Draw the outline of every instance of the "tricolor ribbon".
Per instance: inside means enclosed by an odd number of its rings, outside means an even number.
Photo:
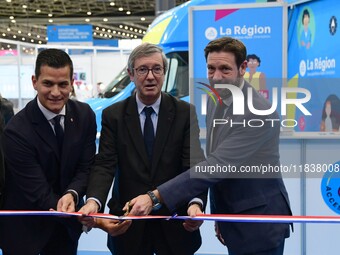
[[[95,213],[88,216],[99,218],[103,218],[115,220],[141,220],[152,219],[175,220],[185,220],[189,219],[196,220],[221,221],[234,222],[273,223],[340,223],[340,216],[298,216],[276,215],[244,215],[222,214],[207,214],[197,215],[196,217],[184,216],[160,216],[156,215],[140,216],[117,216],[109,214]],[[0,217],[3,216],[58,216],[62,217],[73,216],[83,216],[82,213],[75,212],[73,213],[69,213],[54,211],[8,211],[0,211]]]

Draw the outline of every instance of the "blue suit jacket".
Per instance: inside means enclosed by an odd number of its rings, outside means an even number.
[[[22,110],[13,117],[6,127],[3,136],[3,140],[6,168],[5,200],[3,210],[43,210],[56,209],[58,201],[67,190],[72,189],[78,192],[82,204],[82,198],[85,194],[90,168],[94,160],[96,128],[95,115],[87,104],[70,100],[67,102],[65,119],[64,123],[65,131],[62,154],[60,156],[55,135],[51,126],[39,108],[36,97]],[[81,226],[76,219],[71,219],[48,217],[35,217],[27,217],[3,218],[0,228],[0,245],[15,254],[31,254],[38,253],[52,234],[55,224],[65,224],[72,239],[77,241],[81,233]]]
[[[271,108],[269,102],[256,92],[246,81],[242,92],[245,96],[245,115],[232,115],[233,104],[229,107],[224,118],[228,120],[229,125],[225,125],[217,131],[218,138],[211,142],[212,123],[214,118],[215,105],[209,100],[207,112],[207,159],[197,165],[201,167],[210,166],[236,166],[236,173],[228,173],[216,176],[200,173],[198,178],[190,178],[190,172],[195,173],[195,167],[158,187],[161,195],[165,203],[169,208],[173,209],[182,204],[183,200],[193,197],[207,187],[211,187],[210,193],[211,211],[217,214],[270,214],[291,215],[288,196],[280,173],[276,173],[270,176],[246,173],[241,175],[238,171],[244,166],[257,166],[264,165],[279,166],[279,135],[280,129],[279,122],[272,122],[264,121],[266,119],[279,119],[277,112],[264,116],[257,116],[250,112],[247,106],[248,88],[252,88],[253,96],[253,104],[255,109],[262,110]],[[249,254],[277,247],[289,234],[289,224],[240,223],[219,222],[220,231],[229,249],[236,254]],[[247,124],[250,119],[263,119],[264,125],[259,128],[251,127]],[[246,125],[234,123],[242,123],[245,119]],[[231,126],[231,119],[235,125]],[[250,124],[259,125],[259,122]]]

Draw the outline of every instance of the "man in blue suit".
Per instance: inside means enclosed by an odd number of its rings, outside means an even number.
[[[68,99],[73,83],[73,65],[71,59],[64,51],[56,49],[48,49],[39,53],[36,62],[35,73],[32,77],[33,88],[38,92],[36,98],[29,102],[26,107],[16,114],[6,126],[3,136],[3,145],[6,167],[6,181],[4,195],[4,210],[56,210],[64,212],[73,212],[83,205],[82,198],[85,194],[90,168],[94,160],[95,150],[96,125],[94,113],[87,104]],[[78,242],[82,229],[81,224],[75,218],[61,218],[41,216],[3,217],[0,224],[0,246],[3,250],[3,255],[76,255]]]
[[[156,197],[172,211],[189,199],[202,192],[205,188],[210,187],[211,212],[215,214],[228,214],[291,215],[288,196],[280,172],[269,175],[262,175],[262,173],[241,174],[241,170],[247,167],[269,165],[273,167],[280,165],[279,158],[279,139],[280,127],[278,121],[264,121],[268,119],[280,119],[276,112],[264,116],[252,114],[247,105],[248,97],[252,97],[253,107],[258,110],[270,109],[270,103],[243,79],[247,65],[246,58],[247,54],[246,49],[242,42],[229,37],[224,37],[212,41],[206,46],[205,51],[209,80],[212,86],[219,84],[230,84],[243,92],[245,102],[241,102],[244,107],[244,115],[233,115],[233,109],[239,99],[233,99],[228,89],[217,89],[224,103],[216,107],[212,101],[208,101],[207,130],[207,158],[186,172],[159,186],[153,191]],[[284,241],[290,235],[289,224],[265,223],[242,223],[216,222],[217,235],[221,242],[225,244],[232,255],[283,255]],[[152,200],[146,195],[141,195],[130,202],[133,207],[130,213],[137,215],[148,214],[152,206]],[[195,175],[201,178],[191,178],[190,174],[195,173],[195,169],[203,169],[208,166],[233,167],[236,172],[211,177],[210,173]],[[214,125],[214,119],[224,120],[224,125]],[[254,119],[258,120],[248,126],[249,121]],[[220,112],[219,117],[215,112]]]

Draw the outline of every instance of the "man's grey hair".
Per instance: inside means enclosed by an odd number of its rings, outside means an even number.
[[[143,43],[135,48],[131,53],[128,60],[128,69],[133,75],[134,73],[134,68],[135,68],[134,64],[136,59],[143,57],[147,57],[155,53],[161,53],[162,57],[164,70],[164,73],[165,75],[168,68],[168,62],[166,57],[163,51],[159,46],[149,43]]]

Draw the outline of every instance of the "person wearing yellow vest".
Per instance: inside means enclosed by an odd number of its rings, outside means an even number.
[[[249,54],[251,55],[247,55],[247,67],[249,68],[249,72],[246,72],[244,76],[244,79],[250,83],[257,91],[266,89],[266,85],[265,74],[262,72],[258,72],[257,69],[260,65],[261,61],[259,57],[258,56],[254,54]]]

